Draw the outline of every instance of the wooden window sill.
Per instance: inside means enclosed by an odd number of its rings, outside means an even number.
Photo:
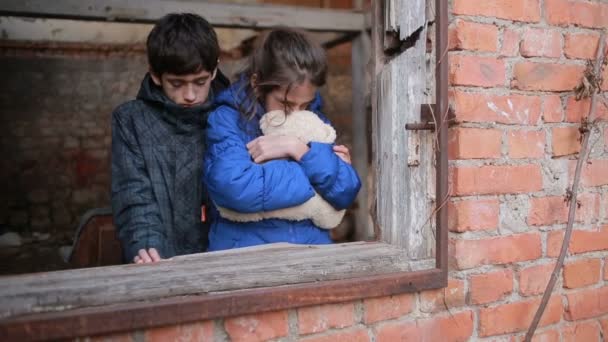
[[[279,244],[178,257],[155,264],[114,266],[12,276],[0,278],[0,339],[57,339],[88,335],[103,334],[259,312],[278,310],[310,305],[332,303],[444,287],[447,280],[446,273],[434,268],[435,259],[411,262],[401,248],[381,242],[359,242],[355,243],[318,246]]]

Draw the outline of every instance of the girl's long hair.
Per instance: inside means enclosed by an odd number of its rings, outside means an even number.
[[[247,99],[239,104],[239,110],[245,118],[250,119],[256,115],[256,103],[264,104],[264,99],[268,93],[282,86],[286,86],[285,97],[292,87],[307,80],[317,87],[322,87],[326,83],[327,69],[327,61],[324,49],[318,44],[312,41],[303,31],[282,27],[271,30],[262,36],[254,50],[242,74],[245,80],[244,85],[239,91],[244,91]],[[255,87],[250,86],[254,79]]]

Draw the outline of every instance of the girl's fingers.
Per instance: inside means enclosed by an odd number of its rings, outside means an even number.
[[[349,153],[348,152],[348,148],[344,145],[335,145],[334,147],[333,145],[333,150],[337,152]]]
[[[257,138],[251,141],[247,144],[246,145],[247,148],[250,149],[257,143],[260,137]]]

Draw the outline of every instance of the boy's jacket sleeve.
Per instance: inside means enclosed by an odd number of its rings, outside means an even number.
[[[303,169],[297,162],[288,160],[272,160],[262,164],[257,164],[253,162],[247,149],[239,123],[240,113],[234,109],[227,106],[221,106],[209,116],[207,130],[207,149],[204,160],[204,179],[211,198],[217,205],[244,213],[252,213],[286,208],[301,204],[314,196],[314,191]]]
[[[123,121],[119,109],[113,114],[112,125],[112,178],[111,182],[112,192],[112,210],[119,238],[122,243],[126,262],[131,262],[140,249],[156,248],[163,258],[165,242],[165,235],[160,217],[160,212],[152,190],[151,181],[145,169],[144,161],[135,136],[129,125],[128,120]]]

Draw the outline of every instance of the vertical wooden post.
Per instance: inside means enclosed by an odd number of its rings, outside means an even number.
[[[425,91],[427,86],[426,43],[426,0],[399,1],[393,0],[384,0],[382,7],[384,31],[373,36],[376,40],[388,31],[393,31],[392,39],[398,39],[396,53],[390,56],[376,57],[376,63],[386,60],[384,64],[376,67],[377,75],[376,81],[375,106],[373,117],[376,133],[374,141],[376,176],[377,220],[382,232],[381,240],[401,247],[406,251],[408,259],[415,260],[432,258],[433,239],[432,234],[434,199],[433,189],[434,179],[432,132],[423,131],[405,131],[405,124],[420,122],[421,106],[428,101]],[[385,45],[382,41],[375,41],[376,52]],[[382,6],[376,2],[374,6]]]
[[[368,145],[367,116],[367,104],[365,84],[365,68],[369,59],[370,41],[363,26],[361,32],[352,42],[352,109],[353,165],[357,171],[362,181],[362,187],[358,195],[357,200],[359,206],[355,212],[355,238],[360,241],[373,239],[374,235],[369,214],[368,197]],[[354,0],[355,9],[362,9],[363,0]]]

